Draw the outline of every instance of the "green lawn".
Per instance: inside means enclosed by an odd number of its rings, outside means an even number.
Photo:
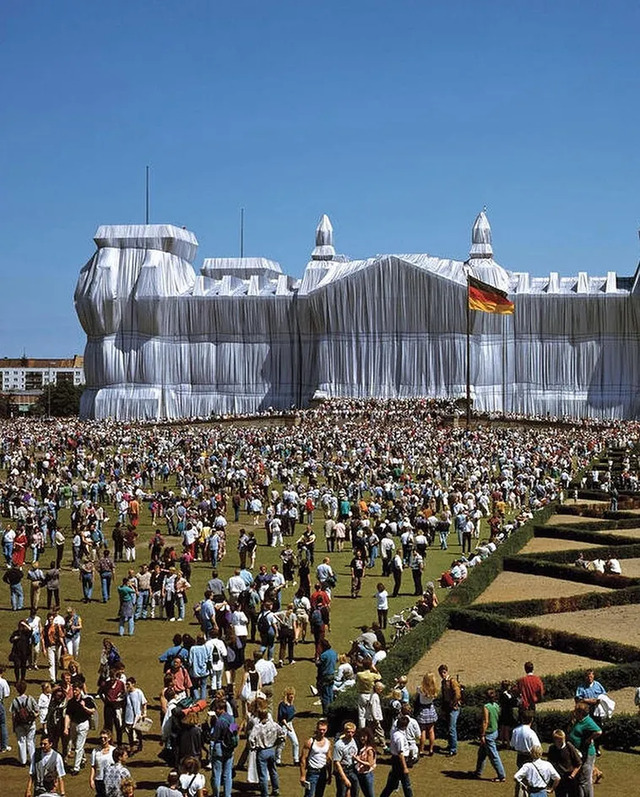
[[[162,669],[157,660],[158,654],[170,645],[173,633],[198,630],[192,616],[192,605],[201,595],[210,573],[209,565],[195,562],[187,621],[181,624],[162,621],[145,621],[137,623],[134,637],[115,638],[129,675],[135,675],[148,700],[155,723],[154,732],[158,731],[158,696],[162,680]],[[94,600],[88,607],[80,603],[82,595],[78,574],[70,572],[68,559],[62,580],[61,599],[64,605],[71,603],[78,607],[84,622],[80,659],[90,689],[94,689],[100,648],[105,635],[117,637],[116,600],[105,606],[100,601],[99,588],[94,591]],[[333,600],[331,641],[339,652],[347,649],[359,626],[375,619],[375,585],[380,579],[380,564],[366,577],[361,598],[354,600],[349,597],[348,563],[351,557],[350,551],[330,555],[339,579]],[[468,780],[463,775],[474,766],[476,747],[464,743],[456,759],[447,759],[441,756],[423,760],[413,771],[414,793],[420,795],[435,792],[446,795],[480,795],[484,793],[510,793],[510,787]],[[313,648],[311,644],[297,646],[296,663],[281,669],[275,687],[276,701],[286,686],[293,685],[298,693],[296,704],[299,716],[296,723],[301,740],[309,735],[320,710],[309,691],[308,685],[314,682]],[[640,784],[640,757],[607,752],[603,762],[607,775],[596,794],[628,794],[630,782]],[[141,794],[154,794],[156,786],[164,781],[167,770],[157,758],[157,737],[151,735],[143,753],[132,760],[131,769]],[[2,774],[10,795],[23,793],[27,774],[17,765],[15,740],[12,736],[13,753],[2,755]],[[453,534],[449,552],[434,550],[428,554],[424,582],[435,579],[459,550]],[[284,755],[285,766],[280,769],[282,795],[301,794],[297,770],[292,766],[289,746]],[[239,525],[230,523],[228,530],[228,554],[219,569],[226,580],[237,562],[235,547]],[[0,635],[3,661],[7,661],[7,640],[18,618],[7,607],[0,610]],[[413,583],[409,572],[404,574],[402,595],[391,601],[390,614],[413,603]],[[67,779],[67,794],[71,797],[89,796],[88,771],[83,771],[79,777]],[[147,544],[152,532],[148,512],[145,507],[140,528],[139,561],[146,561],[148,554]],[[259,548],[256,564],[279,562],[276,549]],[[40,680],[47,671],[29,672],[29,690],[36,698],[40,691]],[[325,555],[321,520],[317,518],[315,525],[318,536],[316,563]],[[376,792],[381,791],[388,768],[381,763],[376,776]],[[246,793],[244,773],[238,773],[234,794]],[[508,752],[504,758],[509,779],[514,771],[514,756]],[[118,565],[117,576],[125,574],[127,565]],[[266,538],[261,527],[257,535],[262,543]],[[241,519],[248,528],[251,520],[243,515]],[[284,601],[291,596],[293,590],[287,590]],[[5,587],[4,605],[9,601]],[[487,778],[493,775],[486,769]]]

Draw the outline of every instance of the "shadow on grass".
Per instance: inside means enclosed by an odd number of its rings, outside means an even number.
[[[458,780],[467,780],[482,781],[482,778],[478,778],[473,771],[457,770],[442,770],[441,773],[442,775],[451,779]],[[483,779],[488,781],[489,782],[493,779],[489,778],[487,779]]]

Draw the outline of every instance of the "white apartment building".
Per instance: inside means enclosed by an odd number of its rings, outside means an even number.
[[[54,385],[67,382],[76,386],[85,384],[83,356],[75,355],[70,358],[55,359],[21,358],[0,358],[0,388],[2,393],[42,392],[49,385]]]

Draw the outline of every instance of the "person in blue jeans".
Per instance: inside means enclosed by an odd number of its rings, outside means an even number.
[[[460,714],[461,698],[461,690],[459,682],[450,676],[447,665],[442,664],[438,669],[441,680],[442,708],[448,719],[448,747],[446,753],[449,757],[457,755],[457,722]]]
[[[332,745],[330,740],[326,738],[329,723],[322,719],[317,722],[314,736],[308,739],[303,746],[300,762],[300,782],[305,788],[304,797],[324,797],[326,785],[331,783],[332,767]]]
[[[237,745],[237,727],[234,717],[226,712],[226,701],[222,699],[215,699],[213,706],[215,717],[212,721],[210,740],[210,749],[212,773],[211,778],[212,797],[220,797],[221,787],[224,791],[225,797],[230,796],[232,791],[232,777],[235,745]]]
[[[409,745],[405,732],[409,722],[409,717],[405,715],[400,715],[397,721],[396,730],[392,732],[390,741],[391,765],[386,784],[379,797],[390,797],[401,784],[404,797],[413,797],[413,793],[408,765]]]
[[[10,595],[11,607],[13,611],[21,611],[24,607],[24,594],[22,584],[23,573],[21,568],[13,564],[6,572],[3,577],[3,581],[9,585],[10,591]]]
[[[489,759],[496,773],[495,782],[505,782],[505,771],[497,747],[497,741],[499,729],[500,706],[494,689],[487,689],[486,694],[487,701],[483,707],[481,733],[476,766],[474,776],[480,779],[487,757]]]
[[[92,561],[87,557],[83,562],[80,569],[80,574],[83,593],[83,599],[85,603],[89,603],[91,601],[92,597],[94,581],[94,566]]]
[[[249,737],[249,747],[257,751],[256,761],[261,797],[269,797],[269,782],[271,782],[272,792],[272,797],[279,795],[279,778],[276,761],[276,751],[278,746],[285,738],[282,728],[271,718],[267,708],[260,708],[258,712],[258,721],[251,730]]]
[[[4,676],[5,668],[0,665],[0,752],[7,752],[11,751],[8,734],[7,717],[4,705],[4,700],[10,697],[10,688],[8,683]]]

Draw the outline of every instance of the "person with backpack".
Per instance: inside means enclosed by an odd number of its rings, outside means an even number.
[[[226,797],[232,793],[232,779],[234,755],[235,750],[238,745],[238,727],[233,716],[227,710],[227,702],[221,698],[216,698],[213,703],[214,716],[211,721],[210,736],[210,760],[212,772],[211,781],[212,797],[219,797],[222,786]]]
[[[275,641],[278,623],[276,618],[272,610],[272,604],[267,600],[263,605],[262,609],[257,619],[257,629],[260,636],[261,650],[264,654],[266,650],[268,660],[273,660]]]
[[[181,768],[182,772],[179,779],[179,787],[184,797],[203,797],[206,780],[204,775],[199,772],[200,766],[198,759],[193,756],[188,756],[182,762]]]
[[[35,752],[36,721],[38,714],[38,708],[36,700],[31,696],[26,694],[28,684],[23,680],[19,680],[16,684],[17,695],[10,705],[10,711],[12,718],[13,729],[17,739],[19,760],[22,765],[29,764]]]

